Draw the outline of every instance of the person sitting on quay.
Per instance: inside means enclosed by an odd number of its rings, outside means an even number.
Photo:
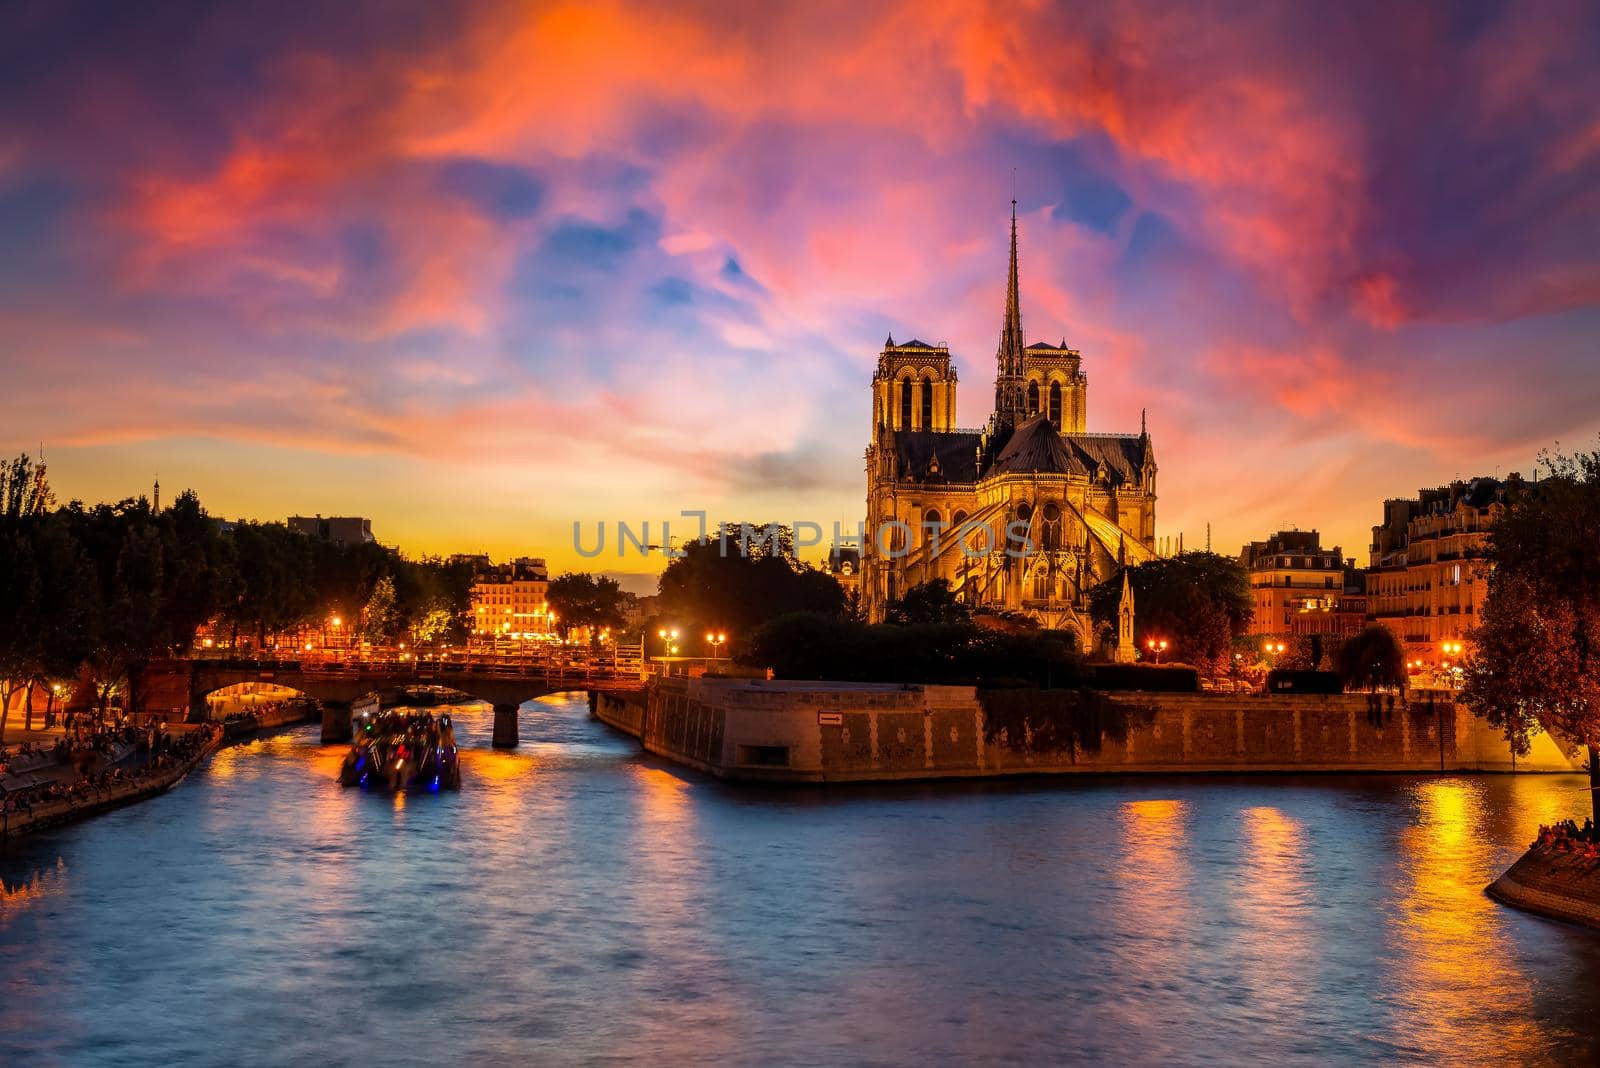
[[[1571,819],[1549,826],[1541,825],[1533,847],[1543,852],[1554,853],[1575,854],[1587,859],[1600,859],[1600,838],[1591,819],[1586,819],[1581,828]]]

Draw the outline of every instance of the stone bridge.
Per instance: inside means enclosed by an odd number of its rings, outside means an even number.
[[[136,688],[141,712],[172,712],[195,722],[208,717],[207,696],[218,690],[245,683],[264,683],[295,690],[318,701],[322,708],[322,740],[326,743],[351,740],[351,706],[365,695],[376,694],[388,705],[402,690],[428,686],[444,688],[490,704],[494,711],[493,745],[506,749],[518,744],[518,709],[521,703],[551,693],[571,691],[614,693],[642,690],[646,672],[637,658],[630,661],[574,664],[504,661],[428,664],[416,662],[323,663],[276,660],[177,659],[151,662],[143,672]]]

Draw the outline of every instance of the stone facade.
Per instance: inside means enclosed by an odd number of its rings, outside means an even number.
[[[862,601],[870,618],[877,620],[913,585],[944,578],[967,605],[1024,613],[1046,626],[1076,631],[1085,647],[1091,644],[1086,590],[1114,575],[1122,562],[1139,563],[1155,556],[1156,467],[1150,434],[1087,434],[1087,380],[1080,353],[1064,343],[1023,345],[1018,289],[1016,217],[1014,204],[1006,311],[996,358],[995,410],[984,427],[964,430],[956,425],[957,377],[947,345],[887,340],[873,379],[873,427],[867,452],[866,536],[861,563]]]
[[[1253,541],[1242,548],[1239,559],[1249,574],[1255,611],[1248,632],[1255,635],[1282,636],[1298,633],[1339,633],[1340,628],[1334,624],[1347,595],[1346,566],[1341,547],[1322,548],[1318,531],[1281,531],[1262,541]]]
[[[1417,498],[1385,501],[1383,523],[1374,526],[1367,580],[1368,612],[1374,620],[1390,628],[1408,653],[1436,668],[1461,657],[1446,652],[1445,643],[1465,643],[1487,594],[1487,565],[1483,562],[1491,525],[1510,498],[1522,488],[1521,476],[1514,474],[1504,481],[1484,477],[1420,492]]]

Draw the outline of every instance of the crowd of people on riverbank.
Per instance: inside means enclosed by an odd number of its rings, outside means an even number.
[[[97,742],[107,740],[113,745],[120,743],[133,745],[146,756],[144,760],[130,767],[112,766],[93,774],[83,774],[69,782],[54,780],[36,783],[17,789],[8,790],[0,782],[0,816],[8,823],[17,816],[31,817],[37,807],[62,803],[74,805],[104,800],[124,787],[141,785],[187,764],[214,739],[220,728],[210,724],[176,734],[157,723],[143,729],[126,724],[118,728],[97,733]],[[71,745],[64,736],[55,747],[71,753]],[[31,752],[46,751],[35,746]]]
[[[1589,860],[1600,859],[1600,835],[1591,819],[1586,819],[1580,827],[1574,820],[1569,819],[1550,826],[1541,825],[1534,847],[1545,852],[1573,854]]]
[[[224,722],[252,722],[257,723],[274,720],[287,710],[303,709],[310,702],[306,697],[289,698],[291,699],[269,701],[251,704],[247,707],[226,714],[223,718]],[[214,705],[212,715],[216,719],[216,709]]]

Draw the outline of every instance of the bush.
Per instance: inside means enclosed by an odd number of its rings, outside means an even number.
[[[1339,674],[1333,672],[1281,669],[1276,669],[1269,672],[1266,678],[1266,692],[1270,694],[1286,693],[1301,694],[1340,694],[1345,691]]]
[[[776,678],[792,679],[982,685],[1007,683],[1051,687],[1079,685],[1083,678],[1082,664],[1070,635],[1048,631],[1019,635],[988,631],[966,623],[926,623],[907,625],[868,625],[812,613],[797,613],[777,618],[757,630],[740,659],[742,663],[771,668]]]
[[[1125,690],[1159,692],[1195,693],[1200,691],[1199,675],[1196,669],[1186,666],[1163,666],[1132,664],[1099,664],[1092,667],[1086,684],[1097,690]]]

